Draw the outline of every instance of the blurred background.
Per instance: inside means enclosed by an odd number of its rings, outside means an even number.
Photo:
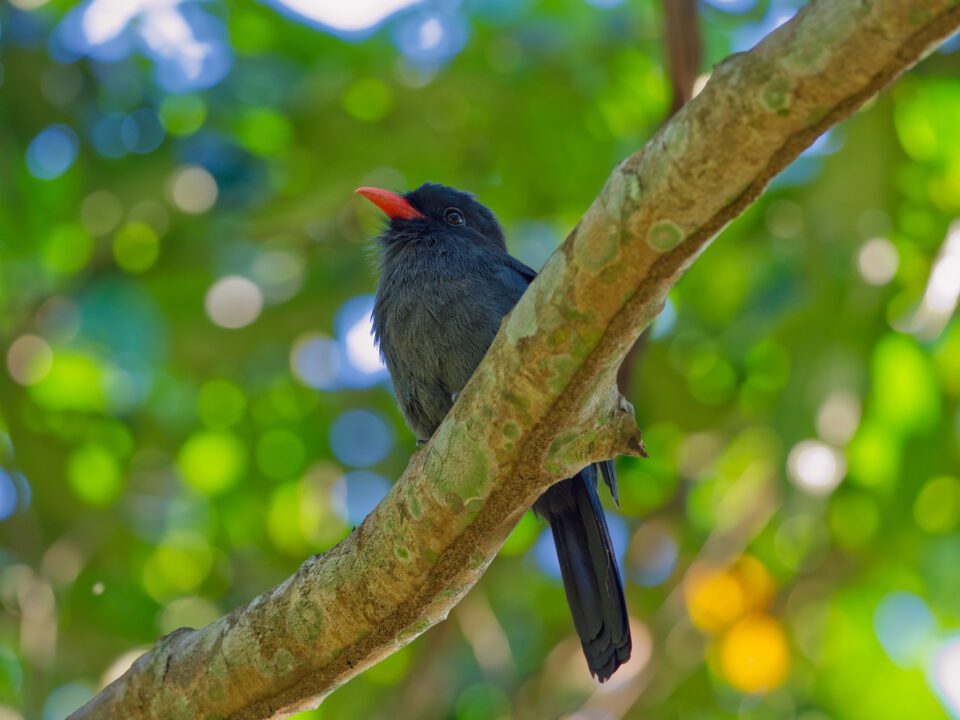
[[[645,142],[722,57],[749,47],[798,9],[790,0],[703,0],[669,23],[660,3],[634,0],[276,0],[258,3],[235,0],[8,0],[0,15],[0,720],[59,720],[103,687],[162,634],[207,623],[287,577],[308,554],[331,548],[378,502],[414,451],[368,329],[377,262],[370,239],[380,228],[376,209],[351,194],[361,184],[407,190],[429,179],[472,190],[501,216],[513,254],[539,268],[598,192],[613,165]],[[608,510],[633,616],[634,659],[602,688],[589,679],[568,615],[550,536],[530,514],[523,519],[484,578],[444,623],[336,692],[306,718],[618,718],[932,720],[960,717],[960,327],[954,313],[960,292],[960,47],[955,37],[891,90],[805,152],[685,275],[623,375],[652,457],[619,462],[622,505]]]

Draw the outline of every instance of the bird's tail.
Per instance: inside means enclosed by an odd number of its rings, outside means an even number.
[[[589,468],[574,477],[552,486],[538,502],[536,508],[550,523],[556,547],[567,599],[590,671],[603,683],[631,656],[631,640],[626,605],[617,562],[597,492],[595,468]]]

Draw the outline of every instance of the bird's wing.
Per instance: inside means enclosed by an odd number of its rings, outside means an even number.
[[[536,276],[536,272],[523,263],[508,255],[504,255],[502,264],[498,267],[497,277],[504,293],[504,297],[509,299],[509,306],[507,310],[513,307],[526,290],[528,286]]]
[[[508,259],[507,266],[523,278],[528,285],[537,276],[537,272],[522,262],[513,257],[508,255]]]

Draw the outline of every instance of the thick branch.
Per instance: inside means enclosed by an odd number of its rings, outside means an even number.
[[[700,71],[702,51],[697,4],[697,0],[663,0],[665,57],[672,94],[668,118],[671,117],[693,98],[696,80]],[[627,398],[632,397],[634,368],[645,347],[649,333],[647,329],[637,339],[626,355],[618,370],[617,383],[620,390]]]
[[[415,454],[396,486],[358,529],[331,551],[307,560],[291,579],[203,629],[181,631],[165,639],[73,717],[175,720],[179,718],[267,718],[314,706],[326,694],[440,621],[480,576],[515,523],[541,491],[579,462],[616,451],[639,452],[632,427],[625,431],[618,396],[612,390],[616,369],[641,330],[656,316],[670,287],[712,238],[758,196],[767,183],[822,132],[851,113],[960,25],[958,0],[818,0],[750,52],[733,56],[717,67],[705,91],[678,113],[645,147],[615,169],[599,197],[512,312],[480,367],[427,447]],[[557,441],[593,432],[586,441]]]

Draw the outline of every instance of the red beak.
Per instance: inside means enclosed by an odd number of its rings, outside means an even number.
[[[376,205],[391,219],[416,219],[425,217],[422,213],[415,209],[407,200],[397,193],[374,187],[360,187],[355,190],[356,193],[362,195]]]

